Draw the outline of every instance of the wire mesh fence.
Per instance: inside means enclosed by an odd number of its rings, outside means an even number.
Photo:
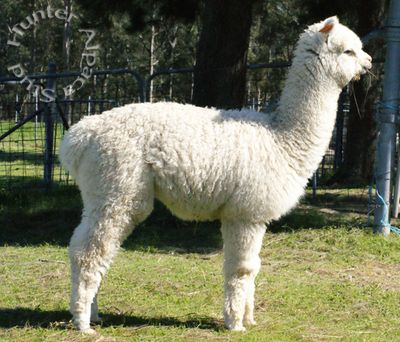
[[[95,71],[85,86],[78,93],[67,93],[66,88],[79,78],[79,73],[72,73],[32,75],[28,77],[37,87],[34,93],[27,91],[27,82],[23,82],[18,78],[4,78],[0,80],[0,187],[11,187],[28,184],[32,186],[46,184],[46,177],[50,177],[51,182],[60,183],[69,183],[70,179],[61,166],[57,158],[60,141],[65,131],[65,125],[71,125],[79,121],[83,116],[98,114],[114,107],[123,105],[127,103],[144,101],[144,86],[142,78],[135,71],[124,69]],[[53,110],[48,103],[44,102],[40,92],[50,84],[55,82],[54,89],[57,100],[57,105]],[[50,127],[46,122],[48,117],[52,118]],[[46,167],[50,155],[51,165]],[[51,111],[50,117],[45,115]]]
[[[182,69],[162,70],[145,79],[131,70],[122,69],[97,71],[87,84],[76,94],[65,96],[65,85],[73,81],[77,73],[67,73],[51,75],[56,81],[57,106],[51,113],[53,128],[49,134],[46,128],[46,114],[50,109],[47,103],[41,102],[38,93],[30,94],[18,80],[0,80],[0,157],[0,187],[11,187],[28,184],[35,186],[45,184],[46,157],[49,153],[45,135],[51,134],[51,155],[54,156],[51,163],[51,181],[58,184],[64,184],[72,181],[62,168],[57,158],[59,145],[65,130],[65,124],[72,125],[86,115],[96,115],[114,107],[134,102],[143,102],[147,99],[153,102],[160,101],[174,101],[191,104],[193,92],[193,68]],[[275,108],[279,94],[278,84],[283,84],[287,63],[249,66],[246,100],[247,107],[260,111],[268,112]],[[347,98],[342,95],[338,116],[338,122],[329,148],[316,174],[317,184],[330,177],[342,161],[345,132],[346,117],[348,112]],[[49,78],[49,74],[34,76],[36,83],[43,88]],[[16,125],[21,125],[18,129],[7,135]],[[36,115],[31,115],[36,111],[41,111]]]
[[[26,112],[22,110],[15,113],[6,112],[2,110],[0,118],[0,133],[4,133],[14,128],[16,124],[25,119],[24,124],[13,132],[0,141],[0,184],[7,187],[16,186],[29,183],[31,185],[37,182],[41,183],[44,176],[44,159],[46,139],[46,132],[44,116],[43,112],[27,120],[26,116],[32,113],[27,110]],[[62,124],[56,123],[53,130],[53,141],[58,142],[62,136],[64,131]],[[62,175],[62,170],[57,160],[55,160],[53,167],[54,174]],[[36,104],[24,103],[27,108],[34,106]],[[15,106],[19,105],[18,101]],[[57,148],[55,143],[54,148]]]

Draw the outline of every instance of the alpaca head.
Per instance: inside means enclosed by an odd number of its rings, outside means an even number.
[[[360,75],[366,72],[372,66],[371,62],[372,58],[368,54],[362,50],[362,42],[356,34],[344,25],[340,24],[337,17],[331,17],[321,22],[310,26],[301,36],[297,46],[295,54],[298,62],[307,63],[318,63],[318,70],[333,78],[339,87],[343,87],[353,79],[359,79]]]

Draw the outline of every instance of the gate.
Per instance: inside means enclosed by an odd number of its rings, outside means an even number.
[[[76,72],[56,73],[54,64],[49,64],[48,72],[44,74],[28,75],[29,79],[37,86],[34,94],[27,93],[25,88],[28,82],[18,77],[12,77],[0,78],[0,92],[1,96],[0,105],[0,187],[12,187],[20,185],[43,186],[49,187],[54,183],[67,183],[71,180],[61,167],[56,156],[60,140],[65,130],[83,116],[102,112],[113,107],[133,102],[145,102],[145,83],[143,79],[136,71],[128,69],[117,69],[94,71],[91,75],[91,80],[77,97],[72,94],[68,96],[56,96],[64,91],[62,85],[57,83],[63,80],[69,83],[82,74]],[[56,101],[46,102],[41,101],[40,91],[44,89],[54,91]],[[105,93],[112,98],[105,98]]]

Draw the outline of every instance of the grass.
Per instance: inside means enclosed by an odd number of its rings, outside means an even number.
[[[365,216],[349,211],[349,204],[344,211],[332,209],[338,197],[320,193],[317,203],[311,205],[307,200],[292,213],[270,227],[266,235],[261,254],[263,265],[257,280],[256,305],[256,318],[259,324],[244,333],[229,332],[223,328],[222,313],[222,268],[221,237],[216,223],[200,224],[186,223],[173,218],[161,205],[157,205],[155,213],[128,238],[103,282],[99,298],[100,309],[104,322],[95,336],[83,336],[72,329],[68,307],[69,285],[69,267],[66,247],[74,226],[79,222],[81,204],[78,191],[73,187],[58,187],[49,192],[41,189],[0,191],[0,341],[203,341],[215,340],[240,341],[389,341],[400,340],[400,321],[398,305],[400,301],[400,238],[395,236],[385,239],[372,234],[365,226]]]

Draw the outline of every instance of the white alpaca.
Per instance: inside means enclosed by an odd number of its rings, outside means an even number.
[[[75,326],[82,331],[91,333],[90,320],[98,320],[96,296],[101,280],[122,242],[152,211],[154,198],[160,199],[177,217],[188,220],[220,220],[224,246],[224,263],[225,285],[224,315],[226,327],[233,330],[244,330],[244,326],[255,324],[253,316],[254,298],[254,280],[260,268],[259,254],[266,224],[277,219],[294,207],[303,193],[308,179],[317,167],[328,145],[334,124],[339,93],[350,80],[357,77],[371,67],[371,57],[363,51],[361,42],[355,34],[332,17],[309,27],[300,37],[277,112],[270,116],[247,110],[235,111],[208,109],[173,103],[133,104],[111,110],[101,115],[86,117],[72,127],[63,139],[60,155],[62,163],[75,179],[81,191],[84,206],[82,220],[72,237],[69,249],[72,272],[72,291],[70,307]]]

